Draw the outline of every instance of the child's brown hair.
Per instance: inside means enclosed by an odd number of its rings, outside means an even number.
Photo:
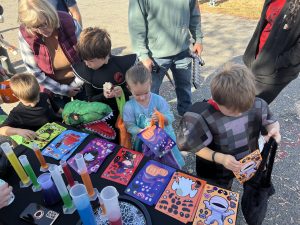
[[[214,77],[210,85],[212,97],[217,103],[231,110],[238,112],[244,112],[250,109],[253,105],[255,98],[255,83],[253,74],[244,66],[236,64],[226,64],[222,70]]]
[[[10,80],[10,86],[15,96],[20,99],[29,102],[34,102],[38,100],[39,99],[40,89],[38,82],[34,75],[27,73],[21,73],[13,76]]]
[[[142,63],[143,62],[140,62],[138,63],[130,68],[131,69],[127,70],[125,78],[128,85],[128,83],[138,84],[137,83],[143,84],[147,82],[147,81],[151,81],[152,78],[151,73]]]
[[[98,28],[99,27],[88,27],[81,32],[79,40],[77,44],[77,50],[80,56],[83,60],[89,60],[97,58],[101,58],[102,59],[107,57],[111,52],[111,40],[110,36],[106,30]]]

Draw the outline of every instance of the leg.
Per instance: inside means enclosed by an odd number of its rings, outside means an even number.
[[[192,104],[191,99],[192,94],[191,91],[191,58],[189,57],[189,53],[188,51],[184,51],[175,57],[171,69],[175,83],[175,87],[177,98],[177,108],[179,115],[183,115],[188,109]]]
[[[265,100],[269,105],[279,94],[290,82],[298,77],[298,73],[294,75],[289,77],[289,79],[282,83],[278,82],[271,84],[266,83],[261,81],[260,77],[257,76],[256,79],[256,96]]]
[[[156,93],[154,94],[159,94],[159,90],[162,83],[164,77],[166,73],[170,67],[171,63],[171,59],[165,58],[156,58],[155,61],[158,65],[159,66],[159,70],[156,72],[152,72],[152,81],[151,92]]]
[[[3,69],[4,68],[5,68],[9,74],[15,74],[16,72],[10,60],[9,56],[7,52],[7,50],[2,47],[0,47],[0,55],[6,57],[6,60],[2,62]]]

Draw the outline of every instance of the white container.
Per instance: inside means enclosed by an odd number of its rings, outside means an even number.
[[[104,205],[106,212],[106,216],[109,221],[113,224],[122,224],[122,220],[119,203],[118,198],[119,194],[115,187],[111,186],[106,186],[108,187],[103,188],[100,194],[100,196],[104,204]]]

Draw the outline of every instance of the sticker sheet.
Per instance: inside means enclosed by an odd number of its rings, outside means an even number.
[[[42,149],[53,139],[61,133],[67,129],[67,128],[64,127],[58,124],[53,122],[54,123],[48,123],[43,126],[38,130],[36,132],[37,136],[35,140],[28,140],[25,138],[21,136],[17,135],[12,136],[12,137],[18,144],[22,144],[30,148],[32,148],[32,146],[33,142],[37,144],[40,149]]]
[[[130,183],[126,189],[125,193],[130,195],[135,198],[148,205],[155,205],[168,183],[171,177],[176,170],[173,168],[150,159],[134,178]]]
[[[197,210],[193,225],[234,225],[236,221],[237,212],[239,199],[239,194],[228,190],[217,187],[212,185],[206,184],[199,206]]]
[[[137,168],[143,157],[143,154],[135,151],[124,148],[121,148],[115,157],[105,170],[101,177],[121,184],[126,186],[129,182],[134,173]]]
[[[111,153],[112,153],[116,145],[103,139],[98,138],[94,138],[96,139],[91,140],[80,153],[83,155],[87,168],[89,174],[94,173],[96,173],[107,156]],[[67,161],[70,166],[78,173],[77,168],[78,169],[76,164],[75,157],[72,157]]]
[[[51,157],[57,160],[67,160],[76,149],[88,135],[88,134],[71,130],[66,130],[53,140],[42,152],[43,155]]]
[[[262,160],[262,158],[259,150],[256,150],[239,161],[243,164],[242,165],[241,170],[238,172],[234,172],[235,175],[238,181],[242,184],[246,181],[253,177],[257,170]]]
[[[160,158],[166,154],[166,153],[170,152],[172,148],[176,145],[175,141],[161,128],[155,125],[147,128],[140,133],[139,132],[138,136],[143,142],[155,155],[155,156]]]
[[[155,208],[156,209],[184,223],[187,223],[193,221],[195,213],[203,192],[206,182],[198,178],[179,172],[175,172],[172,177],[167,187],[161,196]]]

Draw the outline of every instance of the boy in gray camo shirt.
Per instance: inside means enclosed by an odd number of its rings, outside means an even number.
[[[182,150],[195,152],[197,156],[196,164],[196,168],[198,176],[208,180],[210,183],[227,188],[231,188],[234,171],[239,171],[241,167],[239,160],[258,148],[258,139],[262,130],[266,131],[265,141],[272,137],[278,142],[280,142],[281,136],[279,132],[279,124],[270,111],[268,105],[264,100],[255,97],[255,84],[253,75],[244,67],[240,65],[227,64],[222,71],[217,74],[213,79],[211,83],[211,90],[212,98],[206,102],[197,102],[186,112],[181,120],[177,140],[178,147]]]

